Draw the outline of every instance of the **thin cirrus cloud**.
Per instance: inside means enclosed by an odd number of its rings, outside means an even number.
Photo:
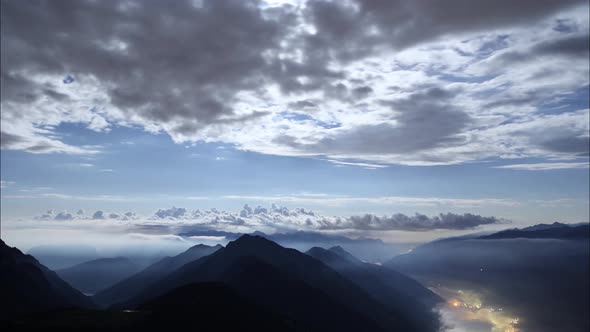
[[[133,1],[121,3],[86,1],[75,1],[65,7],[55,2],[27,2],[11,0],[3,2],[1,25],[3,46],[1,52],[2,70],[2,148],[39,153],[96,154],[107,148],[66,142],[57,127],[66,123],[78,123],[97,133],[105,133],[118,126],[135,126],[152,133],[167,133],[175,143],[217,142],[231,145],[239,149],[274,155],[318,157],[343,165],[378,168],[385,164],[424,165],[454,164],[493,158],[588,158],[588,109],[563,102],[575,91],[588,88],[588,2],[580,0],[548,1],[522,0],[517,7],[508,0],[460,1],[394,1],[380,2],[365,0],[335,1],[302,1],[298,6],[257,1],[175,1],[173,6],[168,3]]]
[[[518,170],[541,171],[550,170],[573,169],[588,169],[590,166],[589,162],[570,162],[568,163],[541,163],[519,164],[506,165],[500,166],[496,166],[495,168],[507,169]]]
[[[391,196],[369,197],[337,197],[315,196],[303,196],[299,195],[287,196],[269,196],[247,195],[227,195],[222,198],[230,199],[260,201],[310,204],[331,205],[339,206],[352,203],[365,203],[391,205],[424,206],[439,206],[468,207],[487,206],[491,205],[498,206],[517,206],[521,203],[513,200],[493,198],[473,199],[468,199],[432,197],[409,197]]]

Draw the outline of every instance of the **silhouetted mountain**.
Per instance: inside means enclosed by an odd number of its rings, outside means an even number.
[[[357,258],[353,255],[340,246],[334,246],[328,249],[328,250],[333,253],[345,259],[350,262],[357,263],[362,263],[362,261]]]
[[[590,324],[588,313],[590,309],[590,273],[589,269],[590,257],[590,246],[588,238],[485,238],[459,239],[432,242],[417,248],[410,253],[398,256],[389,261],[385,265],[412,276],[430,285],[440,284],[460,289],[472,289],[481,294],[488,305],[500,306],[520,318],[519,328],[525,331],[557,332],[562,331],[588,331]],[[528,231],[519,230],[519,235],[529,232],[534,235],[538,232],[555,231],[561,232],[561,227],[551,227]]]
[[[415,280],[389,268],[369,263],[362,262],[340,247],[333,247],[328,250],[314,246],[307,254],[321,261],[362,288],[369,294],[393,311],[403,313],[403,317],[408,320],[408,326],[412,326],[411,331],[436,331],[440,328],[438,315],[433,312],[433,307],[443,301],[440,297],[430,291]]]
[[[131,311],[63,310],[40,314],[34,314],[7,322],[3,322],[1,327],[8,331],[45,331],[49,330],[70,331],[132,331],[177,330],[181,331],[195,329],[206,331],[303,331],[311,331],[306,327],[298,326],[286,317],[276,313],[270,308],[261,306],[249,300],[227,285],[219,283],[195,283],[174,290],[141,306],[138,310]]]
[[[241,294],[265,307],[271,307],[279,313],[288,316],[300,326],[307,326],[322,331],[371,331],[390,330],[411,331],[411,326],[401,312],[392,311],[373,298],[358,286],[321,262],[296,250],[284,248],[267,239],[257,236],[244,235],[213,254],[187,264],[171,275],[151,287],[127,304],[131,306],[145,302],[175,288],[195,282],[215,281],[224,283],[236,289]]]
[[[284,247],[291,248],[304,252],[315,246],[324,247],[340,246],[344,247],[354,255],[364,261],[371,262],[383,262],[389,259],[394,255],[405,252],[416,245],[410,244],[398,244],[386,243],[378,239],[364,238],[359,238],[353,239],[343,236],[327,234],[315,232],[301,231],[282,233],[268,234],[258,231],[249,234],[264,237]],[[180,236],[190,237],[191,236],[222,236],[229,240],[234,240],[245,234],[243,233],[234,233],[222,231],[211,230],[193,229],[177,234]]]
[[[538,224],[531,226],[526,227],[521,229],[521,230],[526,231],[531,231],[544,229],[557,228],[565,226],[569,226],[567,225],[569,224],[558,223],[560,222],[555,222],[551,224]],[[577,226],[578,226],[578,224],[574,224]],[[572,225],[568,225],[570,226],[572,226]]]
[[[73,288],[65,282],[54,272],[42,265],[32,256],[23,254],[20,250],[8,246],[0,239],[0,294],[1,298],[0,319],[12,318],[21,314],[26,313],[45,311],[60,308],[80,307],[89,308],[93,306],[92,301],[81,293]]]
[[[96,303],[105,306],[120,302],[124,302],[139,294],[145,288],[165,277],[184,265],[190,262],[211,254],[224,247],[220,245],[214,246],[209,246],[200,244],[192,247],[180,254],[173,257],[166,257],[135,274],[97,293],[93,298]]]
[[[479,237],[481,239],[497,239],[520,238],[536,238],[569,239],[586,239],[590,238],[590,225],[588,224],[572,226],[565,224],[555,223],[551,225],[542,224],[520,229],[511,229],[502,231],[492,234]]]
[[[249,300],[227,285],[220,283],[194,283],[176,289],[141,306],[139,311],[149,311],[150,313],[143,325],[150,330],[157,329],[185,329],[190,326],[196,325],[210,328],[216,331],[288,331],[305,330],[301,327],[296,327],[295,322],[291,321],[286,317],[276,313],[270,308],[259,305]]]
[[[101,290],[111,286],[120,281],[138,272],[142,268],[128,259],[129,258],[121,257],[115,258],[104,258],[90,261],[73,266],[72,267],[55,271],[61,278],[77,289],[87,294],[93,294]]]

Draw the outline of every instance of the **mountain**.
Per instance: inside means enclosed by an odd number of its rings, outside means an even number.
[[[542,224],[520,229],[511,229],[502,231],[488,235],[482,236],[479,239],[497,239],[520,238],[535,238],[542,239],[540,238],[563,239],[586,239],[590,238],[590,224],[575,225],[571,225],[556,223],[550,225]]]
[[[39,331],[48,330],[71,331],[137,331],[182,330],[195,326],[200,330],[231,331],[241,331],[239,330],[268,332],[281,331],[311,331],[307,328],[297,325],[286,317],[277,313],[271,308],[261,306],[249,300],[230,287],[220,283],[195,283],[176,289],[140,306],[138,310],[130,311],[94,310],[66,310],[54,311],[49,314],[37,314],[14,320],[0,323],[6,331]]]
[[[514,236],[514,230],[474,238],[452,239],[437,241],[418,247],[410,253],[394,257],[384,265],[416,278],[426,284],[476,292],[483,303],[490,307],[500,307],[520,318],[519,329],[526,331],[556,332],[561,331],[586,331],[590,329],[590,320],[588,314],[590,307],[590,245],[588,238],[570,237],[570,230],[585,232],[584,225],[571,227],[566,232],[561,225],[556,227],[540,227],[530,230],[516,230],[518,236]]]
[[[402,253],[414,247],[414,244],[398,244],[386,243],[378,239],[366,238],[358,238],[354,239],[343,236],[305,231],[298,231],[282,233],[267,234],[257,231],[250,234],[264,237],[279,244],[284,247],[297,249],[303,253],[313,247],[325,247],[340,246],[344,247],[354,255],[364,261],[371,262],[380,263],[389,259],[394,255]],[[192,229],[177,234],[184,237],[199,236],[207,236],[222,237],[228,240],[233,241],[246,233],[236,233],[214,230]]]
[[[2,297],[0,312],[0,319],[12,318],[26,313],[46,311],[55,309],[76,307],[89,308],[93,307],[92,301],[81,293],[73,288],[60,278],[57,274],[41,264],[32,256],[23,254],[19,249],[10,247],[0,240],[0,293]]]
[[[198,322],[199,325],[214,327],[216,331],[238,331],[242,330],[251,331],[304,331],[303,327],[297,327],[295,323],[284,316],[277,313],[271,308],[262,306],[246,298],[230,287],[221,283],[194,283],[176,289],[147,303],[140,306],[137,310],[150,312],[143,325],[151,330],[176,328],[183,329]]]
[[[133,275],[97,293],[93,298],[96,303],[104,306],[108,306],[120,302],[125,302],[138,294],[145,288],[168,275],[184,265],[190,262],[211,254],[222,248],[222,245],[210,246],[200,244],[192,247],[184,252],[173,257],[166,257],[153,264]]]
[[[358,286],[323,263],[294,249],[288,249],[260,236],[243,235],[215,253],[187,264],[166,278],[154,284],[129,302],[127,306],[137,306],[175,288],[197,282],[221,282],[232,287],[245,297],[261,305],[275,309],[278,313],[288,316],[299,325],[308,326],[312,329],[323,331],[355,331],[412,330],[402,313],[389,310]]]
[[[413,279],[387,267],[362,262],[340,247],[333,247],[328,250],[314,246],[307,254],[321,261],[359,286],[369,294],[393,311],[402,312],[412,326],[412,331],[434,331],[440,328],[438,315],[434,313],[433,308],[444,300]]]
[[[86,294],[93,294],[101,290],[111,286],[120,281],[136,273],[140,270],[140,266],[134,263],[127,258],[123,257],[116,257],[114,258],[106,258],[98,259],[86,262],[67,268],[55,271],[61,278],[77,289]]]
[[[33,247],[28,250],[27,254],[34,256],[39,262],[53,270],[66,268],[77,264],[96,259],[101,258],[96,248],[86,245],[42,245],[40,246]]]

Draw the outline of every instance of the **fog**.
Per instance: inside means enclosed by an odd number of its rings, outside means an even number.
[[[590,255],[588,240],[528,239],[506,239],[496,240],[466,239],[464,240],[445,240],[432,243],[419,247],[411,253],[394,258],[388,265],[416,277],[424,283],[438,291],[448,300],[450,305],[442,309],[442,316],[449,321],[487,322],[492,325],[489,329],[480,324],[475,331],[511,331],[496,326],[504,326],[518,318],[517,323],[510,327],[515,331],[549,332],[566,331],[586,331],[589,326],[588,312],[589,308],[588,264]],[[486,313],[482,308],[502,309],[502,315]],[[461,324],[455,327],[458,331],[462,331]],[[462,330],[475,329],[471,326]],[[464,307],[472,304],[471,308]]]

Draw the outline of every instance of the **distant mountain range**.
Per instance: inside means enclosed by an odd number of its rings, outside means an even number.
[[[474,235],[435,241],[418,247],[410,253],[397,256],[381,265],[364,262],[342,246],[312,247],[305,253],[282,246],[270,240],[273,236],[285,242],[297,240],[307,244],[323,241],[345,241],[337,237],[305,233],[270,235],[259,233],[239,236],[225,246],[195,245],[179,255],[164,258],[142,270],[123,257],[94,260],[59,271],[59,275],[39,263],[36,259],[2,243],[0,249],[2,307],[0,313],[0,327],[10,330],[56,327],[63,329],[144,331],[149,329],[182,328],[198,323],[216,327],[221,331],[249,330],[272,331],[436,331],[441,328],[439,317],[432,309],[444,300],[411,277],[430,285],[447,282],[468,287],[478,287],[488,303],[496,303],[523,317],[521,328],[536,331],[580,331],[589,326],[587,312],[589,308],[588,263],[589,257],[588,224],[568,225],[555,223],[482,235]],[[61,276],[83,291],[99,289],[113,282],[90,299],[63,280]],[[358,239],[348,243],[374,245],[374,240]],[[559,307],[548,315],[547,308]]]
[[[8,246],[0,239],[0,294],[1,298],[0,319],[4,319],[32,313],[65,308],[90,308],[94,306],[91,300],[62,280],[57,274],[41,264],[32,256],[23,254],[20,250]]]
[[[89,299],[69,286],[54,273],[39,265],[33,258],[3,244],[2,262],[18,261],[26,261],[37,269],[34,275],[28,279],[30,272],[24,266],[12,264],[11,273],[3,277],[3,284],[15,289],[7,299],[28,318],[0,322],[14,330],[58,326],[62,329],[108,330],[112,329],[145,331],[154,328],[187,327],[196,324],[214,324],[219,331],[251,330],[274,331],[430,331],[438,324],[432,309],[441,299],[410,278],[384,267],[362,262],[341,248],[321,249],[316,247],[307,254],[283,247],[261,236],[244,235],[224,247],[198,245],[175,257],[168,257],[98,293],[93,299],[103,306],[112,306],[107,311],[88,311],[93,306]],[[34,301],[50,291],[56,291],[56,301],[50,305],[38,306]],[[90,270],[99,267],[109,269],[121,259],[81,264]],[[29,290],[37,290],[25,299],[16,295]],[[49,313],[44,310],[74,307],[87,309],[60,310]],[[6,318],[13,318],[12,311],[6,310]],[[59,293],[51,284],[60,284]],[[28,281],[21,285],[20,279]]]
[[[223,247],[220,245],[214,246],[210,246],[199,244],[174,257],[166,257],[151,265],[139,272],[97,293],[93,298],[97,304],[105,306],[125,302],[137,295],[147,287],[186,264],[190,262],[211,254]]]
[[[321,262],[296,250],[284,248],[273,242],[260,236],[243,235],[223,248],[210,255],[185,265],[175,272],[146,289],[122,307],[133,307],[157,297],[175,288],[197,282],[221,282],[235,288],[238,292],[262,305],[270,307],[304,325],[320,331],[352,331],[365,330],[378,331],[396,329],[412,331],[416,329],[400,312],[396,312],[385,306],[368,294],[359,286]]]
[[[505,230],[492,234],[478,237],[481,239],[498,239],[521,238],[534,238],[539,239],[544,238],[551,239],[586,239],[590,238],[590,224],[579,224],[571,225],[559,223],[556,223],[550,224],[541,224],[520,229],[513,229]]]
[[[86,262],[64,269],[56,270],[56,273],[64,280],[77,289],[86,294],[93,294],[114,284],[134,274],[142,268],[125,257],[116,257],[114,258],[102,258]]]
[[[33,256],[46,266],[54,270],[66,268],[92,260],[102,258],[94,247],[86,245],[41,245],[29,249],[27,253],[28,254]]]
[[[391,258],[392,256],[403,253],[416,246],[415,244],[407,243],[386,243],[379,239],[365,238],[351,238],[337,235],[305,231],[298,231],[282,233],[267,234],[257,231],[250,234],[264,237],[285,247],[292,248],[304,252],[314,247],[326,247],[341,246],[363,261],[377,263],[381,263]],[[177,234],[184,237],[199,236],[206,236],[223,237],[228,240],[234,240],[245,234],[213,230],[192,230]]]

